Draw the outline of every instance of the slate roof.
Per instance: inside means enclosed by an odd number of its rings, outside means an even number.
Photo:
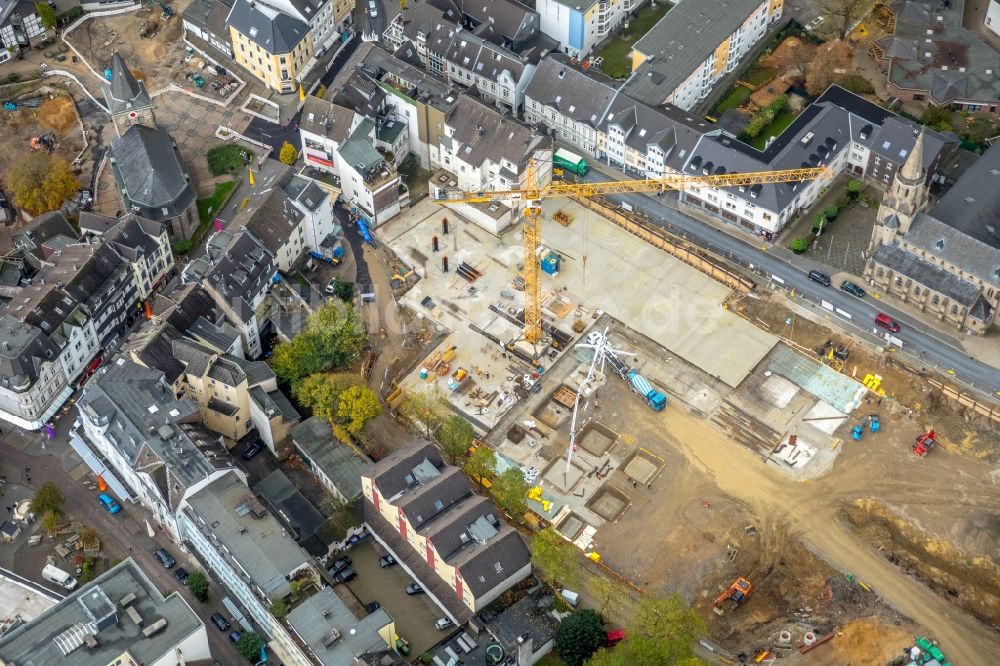
[[[112,58],[112,80],[104,86],[104,97],[109,109],[114,114],[127,112],[136,109],[150,107],[152,102],[143,84],[135,79],[121,55],[116,51]]]
[[[332,101],[344,107],[352,109],[362,116],[369,118],[375,117],[382,108],[387,93],[359,68],[356,68],[341,87],[333,92]]]
[[[79,218],[79,225],[83,233],[91,233],[97,235],[104,235],[122,221],[115,217],[103,215],[91,212],[81,212]]]
[[[447,116],[446,125],[454,130],[450,138],[462,147],[456,154],[461,161],[478,167],[489,161],[498,165],[502,159],[519,166],[524,165],[536,150],[551,146],[551,138],[539,134],[533,129],[468,95],[461,95]]]
[[[950,264],[968,274],[973,275],[1000,289],[1000,249],[969,235],[934,216],[919,212],[904,237],[905,242],[924,250],[936,258]]]
[[[222,38],[228,43],[229,39],[228,31],[226,27],[226,20],[234,0],[195,0],[182,12],[183,20],[211,33],[217,37]]]
[[[375,148],[371,139],[374,125],[370,120],[364,119],[355,129],[348,140],[339,146],[338,151],[344,160],[362,174],[376,171],[384,165],[385,161],[382,155]]]
[[[298,228],[304,217],[303,213],[294,205],[281,187],[270,187],[269,189],[251,196],[249,204],[234,219],[235,224],[245,227],[269,250],[276,255],[278,251],[288,243],[292,235]]]
[[[596,128],[615,95],[615,91],[619,83],[597,72],[586,72],[571,64],[568,57],[562,54],[550,54],[541,61],[533,75],[525,91],[525,96],[544,105],[555,108],[564,116]]]
[[[1000,146],[995,145],[983,153],[929,212],[931,216],[967,235],[1000,251]]]
[[[302,422],[291,429],[292,441],[333,484],[341,494],[350,501],[362,495],[361,476],[370,476],[374,468],[374,463],[357,455],[351,447],[341,444],[333,439],[330,425],[327,421],[314,416]]]
[[[436,448],[431,443],[421,440],[415,440],[378,461],[372,471],[372,479],[382,497],[390,500],[403,491],[411,487],[415,479],[407,479],[412,476],[414,467],[426,460],[437,469],[443,467],[444,463]]]
[[[499,613],[488,625],[489,632],[496,637],[507,650],[516,653],[520,637],[530,636],[535,650],[552,639],[559,623],[548,610],[553,606],[554,601],[549,593],[544,589],[533,594],[526,594],[519,600]]]
[[[951,300],[970,308],[980,296],[980,288],[919,257],[892,244],[882,244],[873,255],[873,261],[913,280],[918,283],[943,294]]]
[[[12,237],[15,246],[29,253],[35,252],[54,239],[61,237],[76,240],[78,235],[61,211],[51,211],[38,216],[18,230]],[[39,254],[46,258],[51,255],[51,251],[43,249]]]
[[[515,54],[500,46],[496,45],[468,32],[449,30],[447,39],[442,38],[439,46],[433,50],[441,54],[450,62],[490,81],[499,82],[502,74],[507,71],[514,82],[519,81],[524,73],[525,63]],[[447,49],[437,50],[446,44]]]
[[[207,284],[217,292],[233,309],[243,322],[247,322],[255,314],[252,303],[254,297],[266,289],[277,268],[273,256],[250,232],[240,231],[225,249],[224,254],[219,259],[206,276]]]
[[[180,161],[178,152],[169,133],[161,127],[152,128],[142,125],[131,125],[121,137],[114,138],[111,143],[111,151],[114,158],[112,165],[117,184],[125,199],[127,209],[135,205],[139,210],[133,211],[150,220],[159,221],[175,216],[190,205],[195,195]]]
[[[113,243],[116,249],[124,256],[131,261],[136,261],[140,255],[155,256],[159,251],[159,245],[156,238],[164,231],[160,224],[134,216],[129,216],[110,229],[105,235],[107,241]]]
[[[310,95],[305,98],[300,123],[300,129],[325,137],[339,144],[346,140],[350,133],[355,113],[352,109],[315,96]]]
[[[301,40],[305,38],[309,32],[309,26],[301,20],[278,11],[261,2],[251,2],[251,0],[236,0],[225,22],[269,53],[277,55],[291,52]]]
[[[418,529],[444,512],[453,505],[472,495],[467,477],[458,467],[446,466],[437,477],[422,484],[414,491],[405,495],[397,504],[401,512],[406,515],[414,529]]]
[[[454,102],[457,96],[448,83],[424,69],[411,42],[406,41],[394,53],[390,53],[383,48],[377,46],[368,52],[362,62],[362,68],[378,81],[387,73],[392,75],[398,81],[404,82],[410,89],[405,91],[408,96],[446,112]]]
[[[10,314],[0,315],[0,339],[3,343],[0,347],[0,385],[18,391],[26,390],[37,379],[42,363],[56,360],[59,350],[43,331],[19,320]]]
[[[635,44],[633,49],[648,57],[629,79],[625,87],[627,94],[649,105],[658,106],[712,54],[722,41],[728,38],[761,5],[761,0],[685,0],[678,3],[640,39]]]
[[[941,105],[964,100],[988,102],[1000,99],[1000,54],[977,34],[963,27],[964,2],[937,2],[932,6],[925,1],[901,0],[891,4],[896,13],[894,33],[879,40],[888,61],[888,80],[901,89],[928,92],[934,105]]]
[[[472,31],[489,39],[492,31],[497,37],[490,40],[504,46],[512,46],[528,40],[538,32],[538,17],[532,10],[514,0],[466,0],[455,3],[448,0],[429,0],[444,9],[450,6],[462,13],[476,24]]]
[[[518,533],[509,525],[501,524],[497,535],[477,548],[468,545],[455,556],[452,563],[461,571],[464,584],[477,596],[481,596],[506,580],[512,585],[517,579],[511,579],[515,573],[530,563],[530,552]],[[531,573],[529,569],[521,578]]]
[[[135,347],[131,350],[136,359],[143,365],[163,373],[168,383],[173,384],[184,374],[185,370],[184,364],[177,360],[173,350],[173,342],[181,338],[182,334],[167,323],[157,328],[150,328],[149,332],[144,336],[146,330],[145,326],[140,331],[129,343]]]
[[[218,356],[217,352],[194,341],[180,338],[172,341],[172,350],[175,358],[184,365],[187,373],[199,377],[204,376],[212,366]]]

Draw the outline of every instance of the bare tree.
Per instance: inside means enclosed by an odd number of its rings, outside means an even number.
[[[841,40],[846,38],[855,22],[867,14],[871,6],[871,0],[822,0],[819,4],[822,14],[836,31]]]

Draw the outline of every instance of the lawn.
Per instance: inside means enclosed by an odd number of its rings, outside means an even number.
[[[199,243],[218,213],[226,203],[238,184],[239,180],[232,180],[217,184],[211,196],[203,199],[198,199],[196,203],[200,222],[198,227],[190,239],[179,241],[172,246],[174,256],[180,256],[186,254],[198,243]]]
[[[739,108],[749,100],[751,94],[750,90],[742,86],[736,86],[725,98],[718,103],[711,113],[712,116],[718,118],[725,112],[729,110]]]
[[[772,136],[779,136],[794,120],[797,116],[796,112],[787,111],[778,115],[773,122],[766,126],[756,138],[749,143],[759,150],[764,150],[767,140]]]
[[[755,66],[744,74],[742,80],[757,88],[770,81],[775,75],[775,71],[767,67]]]
[[[601,71],[614,78],[626,78],[631,72],[631,59],[629,55],[634,44],[650,30],[669,10],[673,6],[661,1],[654,7],[650,4],[644,5],[638,12],[637,18],[629,21],[629,28],[627,33],[613,35],[607,44],[597,55],[602,58]]]
[[[238,144],[232,143],[227,143],[212,148],[207,152],[206,156],[210,172],[215,176],[220,176],[235,172],[244,166],[244,153],[248,153],[251,160],[254,156],[254,152]]]

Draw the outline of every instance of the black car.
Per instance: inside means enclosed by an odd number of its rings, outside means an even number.
[[[853,282],[847,281],[843,281],[840,286],[840,289],[859,298],[863,298],[866,294],[865,290]]]
[[[830,277],[824,273],[820,271],[816,270],[810,270],[808,274],[809,279],[822,285],[827,287],[831,285],[832,281]]]
[[[328,569],[331,576],[335,576],[352,564],[352,560],[348,557],[342,557],[334,562]]]
[[[387,568],[392,566],[396,564],[396,561],[392,555],[386,555],[378,559],[378,565],[382,568]]]
[[[156,558],[165,569],[171,569],[176,565],[176,561],[164,548],[160,547],[153,551]]]
[[[381,608],[381,604],[377,601],[372,601],[365,605],[367,612],[372,613],[376,611]]]
[[[186,585],[189,578],[189,573],[182,567],[178,567],[173,573],[174,577],[183,585]]]
[[[230,628],[230,624],[228,620],[219,612],[212,613],[211,619],[212,623],[221,631],[226,631]]]
[[[348,567],[341,571],[338,575],[334,576],[333,580],[334,584],[345,583],[356,578],[357,574],[352,568]]]
[[[423,594],[424,590],[421,585],[415,582],[411,582],[406,586],[405,590],[407,595],[416,595]]]
[[[262,449],[263,451],[264,445],[259,441],[255,441],[248,445],[244,451],[241,456],[244,460],[248,461],[255,457]]]

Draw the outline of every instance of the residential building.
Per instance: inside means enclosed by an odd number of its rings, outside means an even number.
[[[457,21],[464,29],[497,45],[518,53],[534,45],[539,35],[540,16],[527,6],[515,0],[495,0],[488,3],[466,3],[459,0],[427,0],[451,17],[458,17]]]
[[[193,0],[189,6],[182,12],[182,19],[186,38],[193,38],[199,39],[230,58],[234,56],[229,30],[226,24],[226,20],[232,7],[233,0]]]
[[[250,0],[235,0],[226,21],[230,34],[235,61],[272,89],[280,93],[293,93],[298,91],[300,81],[308,72],[308,65],[314,62],[314,36],[308,23],[297,17],[283,12],[267,3]]]
[[[308,250],[318,251],[322,253],[323,249],[337,243],[343,232],[334,214],[340,191],[315,179],[296,173],[289,169],[280,181],[282,189],[291,202],[302,214],[305,246]]]
[[[591,0],[582,3],[571,0],[536,0],[535,9],[540,16],[540,25],[542,32],[556,40],[563,51],[570,56],[581,60],[587,57],[595,46],[604,40],[619,27],[627,15],[639,7],[641,0]]]
[[[179,663],[196,663],[211,660],[206,627],[182,595],[176,591],[164,596],[160,589],[132,559],[128,558],[72,593],[31,621],[14,628],[0,636],[0,664],[44,664],[48,666],[106,666],[110,664],[144,664],[148,666],[174,666]]]
[[[688,111],[706,97],[716,82],[737,68],[742,60],[782,16],[783,0],[681,0],[632,47],[632,74],[623,88],[627,94],[638,101],[654,107],[669,103]]]
[[[269,641],[269,646],[283,663],[293,666],[310,666],[316,662],[333,665],[345,664],[359,652],[393,645],[394,622],[382,608],[360,621],[324,585],[312,557],[298,546],[274,517],[268,513],[239,476],[227,473],[185,499],[178,512],[178,523],[195,556],[239,605]],[[293,580],[305,590],[315,586],[317,590],[296,604],[291,595]],[[290,605],[288,616],[282,621],[271,614],[272,604],[280,601]]]
[[[305,98],[299,126],[301,141],[301,155],[308,165],[339,176],[336,153],[340,145],[345,142],[363,118],[348,107],[339,105],[320,97],[310,95]]]
[[[972,113],[997,115],[1000,99],[1000,53],[980,36],[963,25],[966,2],[944,2],[931,4],[912,0],[886,3],[887,10],[893,14],[893,33],[877,40],[871,51],[886,76],[886,91],[900,99],[925,105],[944,106]],[[1000,10],[993,1],[985,14],[986,29],[997,30],[992,25],[992,15],[1000,15]]]
[[[86,377],[81,377],[99,352],[100,347],[93,320],[84,306],[63,289],[53,284],[39,284],[24,287],[16,300],[17,304],[11,312],[24,322],[43,331],[59,351],[58,358],[68,385],[73,389],[79,380],[84,381]]]
[[[228,320],[240,332],[244,350],[251,359],[259,358],[263,351],[260,340],[260,332],[266,322],[264,315],[268,309],[267,299],[272,279],[277,275],[277,266],[273,254],[249,232],[243,230],[235,233],[219,232],[216,240],[226,241],[220,255],[213,262],[202,282],[204,288],[222,310]]]
[[[192,399],[197,403],[206,427],[235,441],[240,440],[256,428],[262,440],[274,454],[277,444],[285,439],[300,419],[298,413],[278,388],[275,374],[265,362],[250,361],[220,352],[204,344],[182,337],[171,339],[173,356],[183,367],[183,395]]]
[[[440,146],[442,169],[431,178],[432,193],[438,188],[449,189],[459,188],[464,191],[482,191],[525,187],[530,176],[542,187],[551,181],[552,141],[550,137],[539,134],[532,128],[468,95],[462,94],[448,113]],[[481,205],[460,205],[463,216],[493,233],[498,234],[516,221],[508,207],[499,202]]]
[[[112,79],[104,88],[104,94],[117,135],[111,141],[108,159],[125,212],[135,214],[164,226],[173,241],[189,239],[199,224],[196,206],[196,194],[182,165],[176,144],[166,130],[156,125],[151,101],[143,84],[136,80],[121,56],[116,52],[112,59]]]
[[[661,178],[668,173],[680,171],[691,152],[704,136],[721,136],[720,130],[697,116],[672,105],[654,108],[633,100],[618,90],[598,123],[596,156],[626,172],[650,178]]]
[[[444,11],[429,3],[420,3],[404,10],[395,16],[383,35],[391,50],[397,53],[403,46],[409,46],[429,72],[457,85],[468,88],[475,86],[479,95],[497,106],[518,115],[523,107],[524,92],[545,49],[536,47],[519,53],[463,28],[461,15],[453,10]]]
[[[292,443],[306,465],[323,485],[335,496],[345,502],[350,503],[362,495],[361,476],[370,476],[373,468],[373,462],[359,456],[352,448],[337,441],[333,438],[331,426],[326,420],[313,416],[295,426],[291,431]]]
[[[371,49],[365,57],[362,66],[364,70],[385,92],[385,105],[394,109],[398,119],[407,123],[408,152],[418,157],[423,168],[428,169],[441,163],[438,152],[446,115],[458,97],[445,80],[429,73],[420,64],[412,45],[403,45],[397,54],[392,54],[378,46]]]
[[[104,242],[111,243],[115,250],[131,265],[139,299],[144,301],[165,284],[168,272],[173,266],[173,256],[166,227],[135,215],[127,215],[121,219],[108,217],[89,213],[81,213],[80,218],[81,232]]]
[[[396,171],[387,161],[385,155],[376,148],[377,126],[372,120],[363,119],[337,151],[337,169],[345,202],[349,204],[353,213],[374,227],[398,214],[404,202],[408,204],[409,196]]]
[[[0,64],[9,60],[20,50],[42,41],[47,33],[36,10],[36,3],[29,0],[0,0],[0,47]]]
[[[846,172],[857,178],[864,178],[881,188],[890,187],[900,164],[905,161],[917,142],[917,125],[836,86],[832,86],[762,151],[723,135],[702,137],[685,156],[682,171],[686,174],[715,174],[751,172],[825,166],[831,176],[810,181],[723,188],[693,188],[680,193],[680,202],[758,235],[771,238],[816,201],[820,194],[838,174]],[[928,131],[924,137],[922,155],[924,173],[930,178],[936,173],[938,164],[957,146],[954,137]]]
[[[264,182],[261,189],[252,194],[246,207],[241,210],[233,220],[234,224],[247,229],[269,252],[274,257],[277,270],[288,273],[292,266],[306,250],[304,215],[291,201],[283,189],[275,183]]]
[[[991,148],[971,166],[933,208],[928,208],[929,200],[925,162],[926,138],[922,132],[880,205],[868,252],[865,276],[881,289],[958,330],[982,334],[997,323],[996,313],[1000,305],[1000,237],[995,222],[1000,199],[1000,149]]]
[[[175,398],[162,372],[145,367],[121,356],[104,365],[88,383],[77,404],[80,415],[80,434],[71,434],[71,442],[75,449],[89,452],[82,456],[90,464],[107,461],[107,469],[94,469],[110,482],[113,477],[117,492],[123,490],[122,499],[137,501],[153,514],[153,518],[171,539],[181,542],[175,514],[183,498],[233,467],[233,463],[217,435],[206,430],[194,400]]]
[[[408,154],[408,124],[397,117],[394,107],[386,103],[387,93],[366,73],[358,67],[345,82],[334,91],[332,101],[352,109],[358,114],[375,123],[374,145],[383,155],[388,165],[396,170]]]
[[[68,387],[65,371],[59,359],[59,348],[41,329],[24,322],[9,314],[5,314],[0,317],[0,418],[27,430],[40,430],[72,393],[72,388]]]
[[[502,522],[490,501],[473,493],[468,479],[459,468],[445,465],[435,447],[428,442],[415,441],[377,462],[370,476],[362,476],[365,520],[370,531],[394,556],[403,568],[420,582],[426,591],[456,623],[461,624],[531,572],[530,553],[515,530]]]
[[[540,62],[525,93],[524,119],[529,125],[542,124],[549,129],[555,140],[572,145],[592,155],[596,153],[598,142],[598,129],[608,107],[614,97],[619,83],[595,71],[585,71],[575,66],[567,56],[560,54],[550,54]]]

